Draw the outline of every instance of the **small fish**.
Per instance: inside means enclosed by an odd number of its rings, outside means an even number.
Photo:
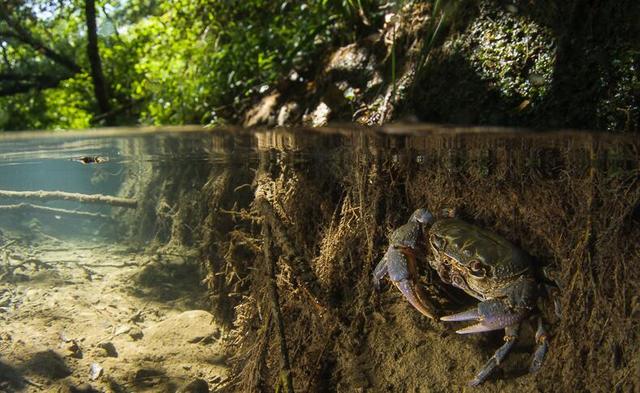
[[[83,164],[99,164],[104,163],[109,161],[109,158],[105,156],[80,156],[82,157],[78,157],[70,158],[70,161],[74,161],[79,162]]]

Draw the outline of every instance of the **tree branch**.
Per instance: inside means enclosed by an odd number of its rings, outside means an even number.
[[[24,81],[33,82],[43,82],[51,80],[58,80],[49,75],[37,74],[24,74],[9,72],[0,73],[0,82],[5,82],[3,81],[12,82]]]
[[[78,65],[71,59],[59,53],[48,47],[41,41],[32,35],[27,29],[11,18],[9,10],[3,1],[0,1],[0,20],[4,20],[9,27],[14,31],[12,32],[3,32],[2,35],[9,35],[15,38],[21,42],[32,47],[36,51],[53,61],[63,66],[75,74],[82,71],[81,67]]]
[[[56,87],[63,81],[71,77],[73,75],[69,75],[65,77],[54,77],[50,75],[26,75],[15,73],[0,73],[0,96],[8,96],[20,93],[24,93],[33,89],[42,90]]]
[[[0,199],[5,198],[14,198],[37,199],[44,201],[57,200],[67,200],[76,201],[84,203],[102,203],[120,207],[133,208],[137,208],[137,202],[135,199],[123,198],[98,194],[88,194],[72,193],[60,191],[10,191],[0,190]]]
[[[284,393],[294,393],[293,383],[285,332],[285,326],[279,302],[279,296],[276,281],[276,262],[271,256],[270,252],[271,242],[271,236],[268,222],[263,222],[262,227],[262,236],[264,257],[264,261],[267,265],[269,273],[269,290],[272,313],[276,323],[276,331],[279,337],[280,354],[282,363],[281,379],[284,385]]]
[[[3,44],[2,49],[2,54],[5,66],[8,68],[11,68],[11,64],[8,57],[6,48]]]
[[[0,205],[0,211],[5,212],[29,212],[53,214],[61,216],[66,216],[74,218],[80,218],[93,219],[97,218],[104,219],[113,219],[109,216],[104,214],[83,211],[55,208],[25,203],[19,203],[21,204],[9,205]]]

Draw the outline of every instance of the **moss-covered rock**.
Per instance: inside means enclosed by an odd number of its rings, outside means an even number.
[[[472,69],[507,101],[518,103],[529,99],[532,103],[541,101],[549,91],[553,74],[553,66],[555,59],[555,41],[551,31],[525,16],[483,4],[480,15],[463,35],[455,37],[448,43],[453,53],[459,53],[468,60]]]
[[[527,120],[548,94],[552,83],[556,44],[551,30],[528,17],[517,12],[516,8],[503,8],[487,1],[480,4],[478,16],[460,33],[450,36],[432,56],[417,86],[415,112],[421,120],[461,123],[519,124]]]

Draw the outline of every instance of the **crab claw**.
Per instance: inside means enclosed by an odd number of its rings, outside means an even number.
[[[501,300],[495,299],[491,299],[479,303],[476,308],[452,315],[442,317],[441,320],[446,321],[462,321],[475,320],[480,323],[457,330],[457,334],[470,334],[502,329],[517,323],[523,318],[523,314],[511,311]]]
[[[415,282],[416,270],[415,261],[415,257],[409,249],[390,246],[383,258],[374,270],[374,286],[379,289],[379,283],[382,278],[387,275],[391,281],[401,292],[408,301],[420,312],[424,315],[432,319],[436,319],[436,315],[432,304],[426,300],[426,297],[421,289]]]

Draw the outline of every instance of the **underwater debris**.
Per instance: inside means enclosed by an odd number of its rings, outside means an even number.
[[[80,157],[74,157],[69,159],[70,161],[74,161],[82,163],[83,165],[90,164],[100,164],[105,163],[110,161],[108,157],[104,156],[82,156]]]

